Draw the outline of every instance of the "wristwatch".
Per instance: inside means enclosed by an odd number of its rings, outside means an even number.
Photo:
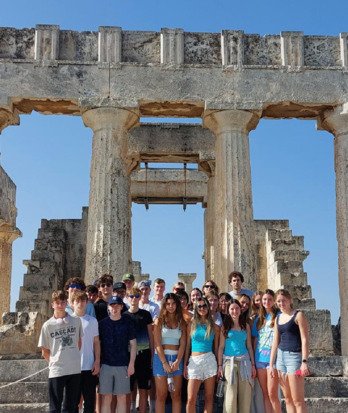
[[[303,363],[307,363],[307,359],[303,359],[302,362]]]

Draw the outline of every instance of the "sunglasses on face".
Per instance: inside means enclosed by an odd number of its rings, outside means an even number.
[[[212,285],[205,285],[204,288],[214,288],[214,286]]]
[[[110,283],[102,283],[100,286],[101,288],[110,287],[113,285]]]
[[[140,294],[136,294],[134,295],[132,294],[127,296],[131,299],[136,298],[140,298]]]
[[[80,284],[73,283],[69,285],[69,289],[70,288],[82,290],[83,288],[84,287]]]
[[[197,308],[200,309],[206,309],[207,307],[207,305],[205,304],[201,304],[203,305],[197,305]]]

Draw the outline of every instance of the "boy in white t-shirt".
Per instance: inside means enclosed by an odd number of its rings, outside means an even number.
[[[52,292],[52,306],[54,313],[52,317],[44,323],[42,327],[38,344],[42,351],[42,355],[49,363],[49,408],[51,412],[61,413],[62,409],[63,393],[65,388],[66,398],[66,413],[75,413],[78,406],[80,394],[81,365],[80,358],[81,339],[83,335],[81,320],[77,317],[71,316],[66,312],[67,300],[67,294],[61,290]]]
[[[84,400],[83,407],[83,413],[94,413],[95,409],[96,394],[97,376],[99,374],[100,366],[100,346],[98,324],[96,318],[86,313],[86,309],[88,301],[87,294],[83,291],[76,291],[71,295],[71,300],[74,310],[74,315],[79,317],[82,323],[83,333],[83,338],[81,352],[81,394]]]

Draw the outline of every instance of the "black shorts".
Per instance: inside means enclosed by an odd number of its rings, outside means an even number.
[[[151,352],[150,348],[145,350],[139,351],[136,357],[135,362],[135,372],[130,378],[130,382],[131,390],[133,390],[136,382],[139,389],[148,390],[151,388],[152,369],[151,362]]]

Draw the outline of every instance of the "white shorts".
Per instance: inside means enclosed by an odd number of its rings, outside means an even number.
[[[208,352],[197,356],[191,356],[189,360],[188,369],[188,379],[195,379],[203,381],[207,379],[216,375],[217,373],[217,364],[215,356],[212,352]]]

